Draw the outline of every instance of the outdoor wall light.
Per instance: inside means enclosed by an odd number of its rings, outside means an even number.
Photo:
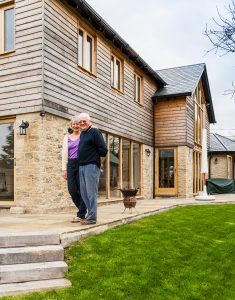
[[[45,110],[41,110],[40,115],[42,117],[44,117],[46,114]]]
[[[20,129],[20,135],[26,135],[26,130],[29,126],[29,122],[27,121],[23,121],[22,119],[22,122],[19,127]]]
[[[148,149],[145,149],[145,152],[148,157],[149,157],[151,153],[150,149],[146,148]]]

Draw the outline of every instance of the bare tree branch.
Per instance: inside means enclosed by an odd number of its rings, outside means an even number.
[[[217,6],[218,20],[213,18],[216,28],[214,29],[209,29],[207,25],[204,34],[209,40],[212,44],[212,48],[205,52],[207,54],[213,51],[215,55],[220,52],[220,56],[224,56],[230,53],[235,53],[235,0],[231,0],[231,2],[227,8],[225,7],[228,13],[228,18],[222,16]],[[225,91],[225,95],[230,95],[235,101],[235,85],[232,81],[232,89]]]

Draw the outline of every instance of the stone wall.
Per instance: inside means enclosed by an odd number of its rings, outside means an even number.
[[[142,150],[143,150],[142,157],[142,195],[143,195],[145,199],[152,199],[153,197],[153,162],[154,164],[153,157],[154,153],[152,147],[145,145],[143,145]],[[147,156],[146,152],[144,151],[147,149],[149,149],[151,153],[150,156]]]
[[[15,205],[25,207],[27,212],[36,213],[51,213],[71,210],[75,210],[74,206],[67,190],[67,182],[62,178],[61,163],[61,154],[63,137],[67,130],[70,121],[48,113],[43,118],[37,113],[31,113],[17,116],[15,123]],[[142,161],[143,166],[142,171],[142,194],[146,200],[153,198],[153,149],[148,146],[143,146]],[[19,126],[22,120],[29,122],[29,127],[25,136],[19,135]],[[149,158],[145,151],[148,148],[151,152]]]
[[[66,207],[74,207],[67,191],[66,181],[62,178],[61,163],[61,154],[63,137],[67,130],[68,125],[68,121],[62,118],[49,114],[42,117],[37,113],[19,115],[16,117],[15,140],[15,201],[16,205],[25,206],[29,212],[50,212],[62,210]],[[19,135],[18,127],[22,120],[27,120],[29,123],[29,127],[27,130],[27,135],[23,136]]]
[[[217,154],[219,155],[213,155],[213,156],[210,161],[210,165],[211,169],[210,168],[211,176],[209,177],[214,178],[225,178],[232,179],[233,170],[232,163],[232,159],[228,160],[228,155],[221,155]],[[229,162],[229,166],[228,164]]]
[[[178,196],[180,197],[184,197],[188,198],[193,197],[193,149],[190,148],[186,146],[181,146],[177,148],[178,157],[177,161],[178,171]]]

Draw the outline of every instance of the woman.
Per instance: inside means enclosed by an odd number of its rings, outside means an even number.
[[[63,141],[62,154],[62,166],[63,176],[66,181],[67,179],[68,190],[71,197],[75,205],[78,209],[77,215],[72,221],[72,223],[77,223],[85,219],[86,211],[87,210],[85,204],[82,199],[80,194],[79,181],[79,170],[78,159],[79,151],[80,133],[80,129],[77,116],[73,116],[71,119],[70,124],[72,130],[70,134],[66,134]]]

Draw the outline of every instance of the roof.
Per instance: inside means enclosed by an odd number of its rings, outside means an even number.
[[[218,134],[212,133],[210,133],[210,141],[209,152],[234,152],[235,154],[235,140],[232,140],[224,136]]]
[[[191,96],[195,91],[198,84],[201,78],[205,95],[205,99],[207,104],[207,110],[210,123],[216,123],[214,112],[212,100],[210,90],[209,83],[207,75],[206,66],[203,62],[199,64],[178,67],[159,70],[157,72],[162,79],[167,83],[167,85],[157,90],[152,98],[153,100],[163,98],[177,97],[186,96]]]
[[[84,0],[64,0],[75,9],[77,13],[85,19],[97,30],[114,45],[114,47],[118,48],[121,52],[129,57],[129,59],[133,61],[135,65],[139,67],[142,71],[150,76],[158,85],[158,87],[162,87],[166,84],[165,82],[156,71],[151,68],[129,45],[125,40],[121,38],[121,37],[91,6]]]

